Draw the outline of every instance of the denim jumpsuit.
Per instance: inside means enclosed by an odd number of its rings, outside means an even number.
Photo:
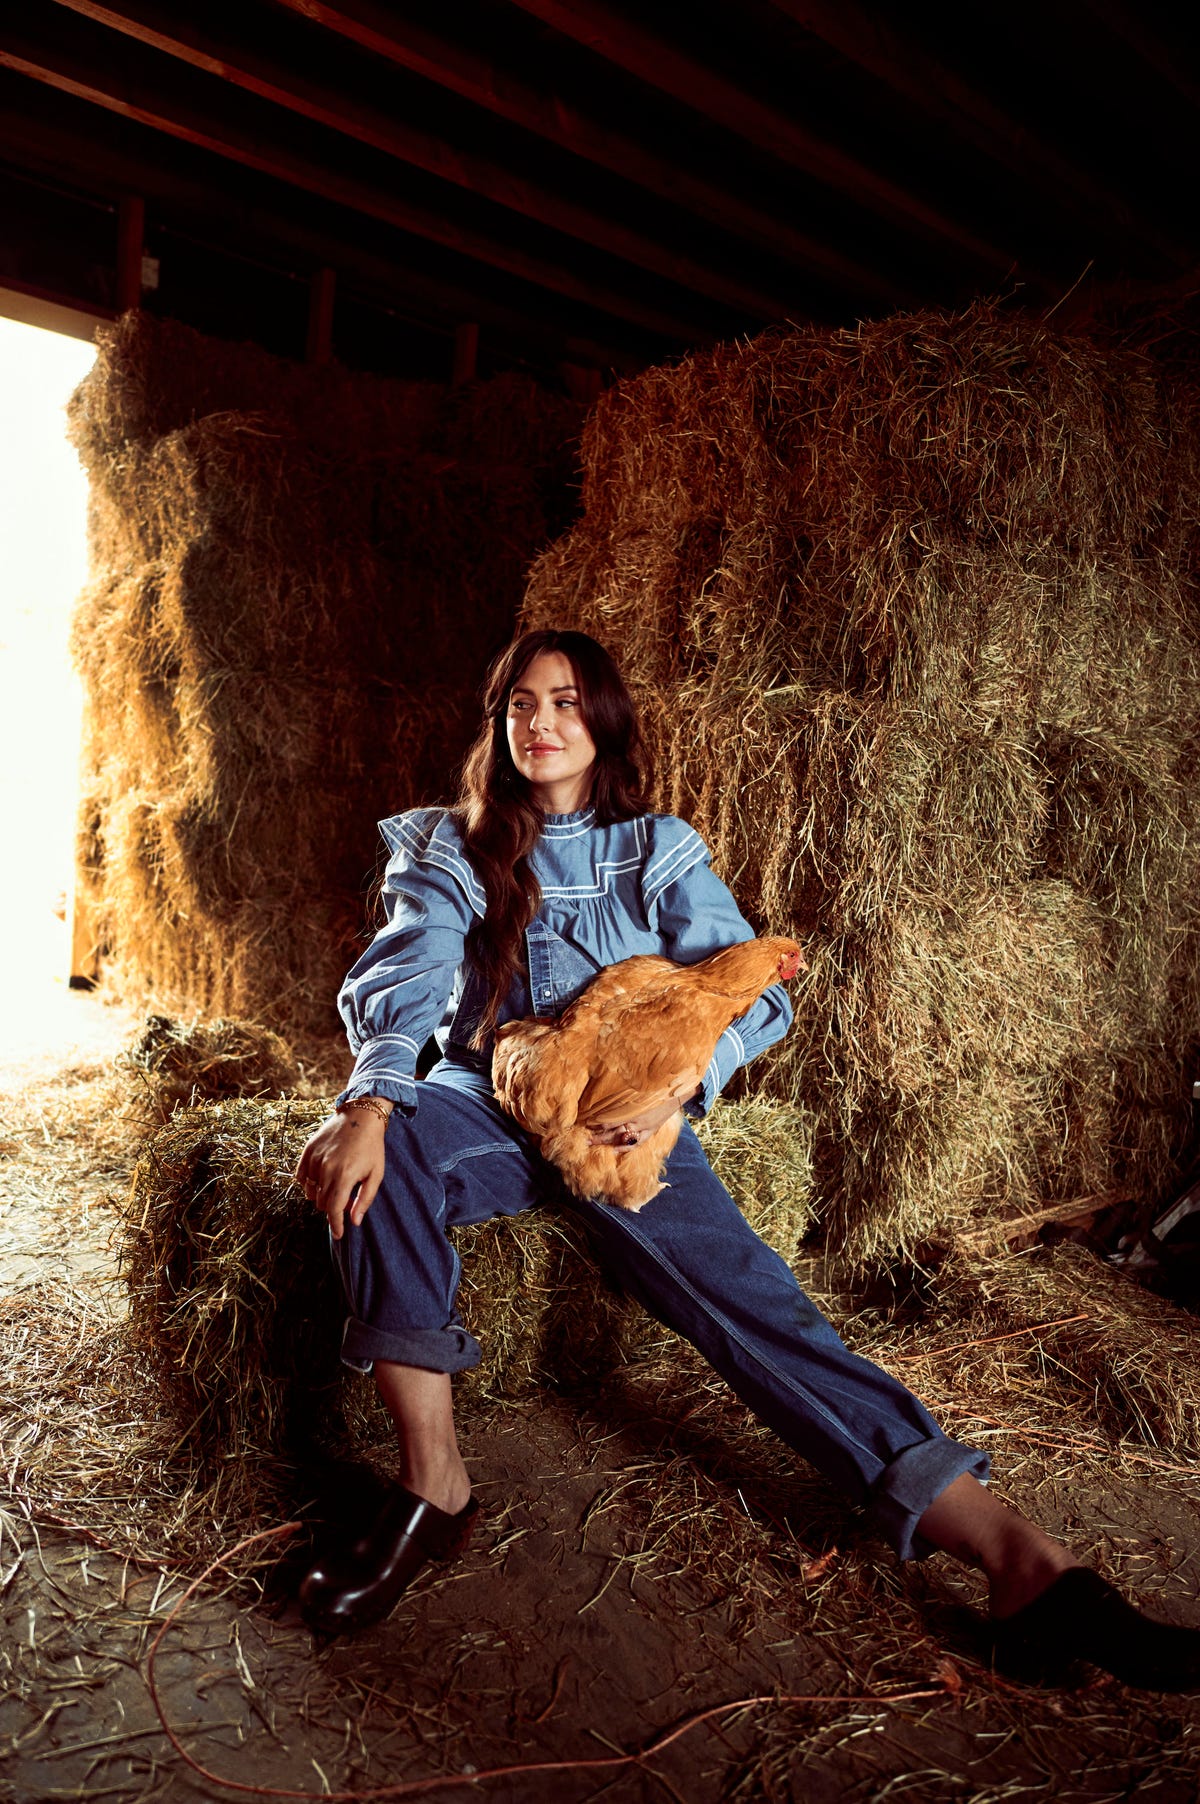
[[[384,1183],[360,1227],[348,1222],[335,1249],[349,1304],[342,1351],[345,1362],[366,1371],[376,1359],[452,1373],[477,1365],[482,1352],[454,1308],[460,1265],[445,1229],[524,1211],[544,1196],[549,1172],[534,1144],[495,1103],[489,1058],[468,1048],[484,1003],[483,987],[465,956],[465,937],[487,901],[451,814],[437,808],[412,810],[380,824],[391,855],[383,891],[388,920],[351,970],[338,1001],[356,1062],[340,1101],[371,1094],[391,1100]],[[686,1123],[666,1169],[668,1187],[638,1212],[571,1198],[611,1279],[694,1344],[759,1417],[866,1510],[903,1559],[928,1552],[915,1524],[941,1491],[963,1472],[987,1480],[988,1456],[948,1439],[909,1390],[848,1349],[798,1284],[788,1265],[758,1238],[709,1166],[695,1133]],[[526,936],[528,970],[517,979],[498,1019],[560,1015],[604,966],[635,954],[656,952],[686,965],[752,935],[727,887],[711,872],[707,849],[695,831],[674,816],[649,815],[604,826],[591,809],[547,817],[531,859],[543,900]],[[783,1035],[792,1017],[785,991],[774,985],[722,1035],[689,1114],[703,1116],[735,1069]],[[434,1032],[443,1057],[423,1081],[414,1076],[418,1052]]]

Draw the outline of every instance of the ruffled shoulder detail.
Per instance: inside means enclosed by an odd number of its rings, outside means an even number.
[[[379,830],[394,861],[430,866],[445,871],[454,881],[475,914],[482,918],[486,909],[486,893],[464,852],[460,829],[450,810],[444,807],[414,808],[379,822]]]
[[[643,898],[648,911],[652,909],[659,897],[668,886],[700,863],[707,863],[710,855],[707,846],[696,830],[679,818],[671,815],[654,815],[647,818],[648,833],[646,861],[642,875]]]

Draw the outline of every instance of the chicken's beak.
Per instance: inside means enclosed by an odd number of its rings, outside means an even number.
[[[781,980],[787,981],[795,977],[801,969],[807,969],[808,965],[801,951],[797,948],[782,955],[779,961],[779,972]]]

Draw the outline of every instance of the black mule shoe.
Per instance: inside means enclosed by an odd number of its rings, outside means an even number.
[[[299,1594],[301,1613],[308,1626],[321,1636],[352,1634],[386,1617],[425,1562],[450,1560],[463,1552],[470,1538],[478,1505],[472,1497],[460,1512],[450,1514],[397,1486],[368,1532],[346,1554],[317,1565],[304,1577]]]
[[[1200,1630],[1170,1625],[1150,1618],[1124,1599],[1112,1585],[1088,1568],[1066,1569],[1044,1592],[1019,1611],[990,1625],[992,1660],[997,1672],[1032,1683],[1061,1683],[1080,1662],[1098,1667],[1134,1688],[1167,1692],[1200,1691]]]

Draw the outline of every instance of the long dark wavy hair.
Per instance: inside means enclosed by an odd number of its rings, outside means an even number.
[[[468,936],[468,954],[487,985],[488,1000],[472,1043],[480,1049],[494,1029],[498,1012],[524,959],[524,934],[540,906],[540,889],[528,859],[545,819],[532,787],[513,765],[506,735],[510,694],[535,658],[546,652],[559,652],[570,662],[578,688],[580,712],[597,750],[590,798],[599,825],[629,819],[647,811],[652,781],[632,699],[612,657],[594,638],[578,631],[543,629],[524,633],[498,655],[489,672],[483,696],[483,726],[465,760],[455,814],[462,832],[465,851],[485,890],[488,910]]]

